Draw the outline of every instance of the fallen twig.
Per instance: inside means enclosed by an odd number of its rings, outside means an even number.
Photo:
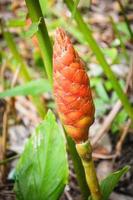
[[[118,100],[114,106],[113,108],[108,115],[109,116],[106,116],[104,121],[102,125],[100,130],[94,138],[93,140],[92,138],[92,143],[93,147],[96,146],[96,145],[98,142],[110,128],[111,125],[114,119],[118,113],[122,106],[122,104],[120,100]]]
[[[68,200],[73,200],[73,199],[67,190],[66,192],[65,190],[65,194]]]
[[[128,131],[132,121],[130,120],[132,119],[128,119],[127,123],[126,124],[123,129],[122,134],[121,132],[121,136],[119,140],[116,145],[116,157],[119,156],[120,156],[121,152],[122,146],[126,137],[128,133]]]
[[[116,155],[115,154],[109,155],[100,154],[96,153],[92,153],[92,157],[94,158],[103,159],[112,159],[116,157]]]

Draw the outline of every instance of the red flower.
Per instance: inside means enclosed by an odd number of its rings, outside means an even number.
[[[63,123],[67,133],[74,139],[76,143],[78,143],[87,140],[88,136],[88,130],[90,126],[94,120],[94,114],[95,110],[92,98],[91,91],[89,84],[89,79],[85,70],[84,64],[75,50],[69,38],[66,34],[63,29],[57,29],[55,37],[55,42],[53,52],[54,79],[54,94],[56,103],[60,118]]]

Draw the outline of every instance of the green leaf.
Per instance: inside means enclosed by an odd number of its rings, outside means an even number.
[[[35,22],[31,24],[27,32],[24,33],[25,37],[29,38],[33,36],[38,30],[38,27],[40,23],[41,19],[41,17],[38,22]]]
[[[102,80],[102,79],[98,77],[93,77],[92,76],[91,81],[90,83],[91,87],[96,87],[98,83],[99,84]]]
[[[67,182],[68,178],[68,167],[66,150],[65,143],[65,139],[60,128],[56,122],[54,114],[50,110],[46,116],[45,120],[37,127],[35,132],[32,136],[28,141],[25,147],[25,149],[18,163],[16,170],[16,176],[15,189],[17,200],[58,200]]]
[[[108,200],[109,197],[112,192],[122,176],[128,171],[130,167],[128,166],[126,166],[120,170],[115,172],[111,174],[107,177],[101,182],[101,190],[103,195],[102,200]]]
[[[9,20],[8,20],[6,25],[8,25],[6,26],[11,28],[12,27],[24,27],[25,25],[25,17],[20,17],[22,18],[17,19],[19,18],[14,18],[16,19],[13,18]]]
[[[34,95],[32,96],[46,92],[50,92],[51,91],[51,87],[48,80],[46,79],[40,79],[38,80],[34,80],[27,83],[23,85],[17,86],[13,88],[12,88],[0,93],[0,98],[8,97],[19,96]]]
[[[110,58],[112,60],[110,60],[112,64],[114,62],[118,55],[117,49],[115,48],[103,48],[101,49],[104,54],[106,58]]]
[[[49,9],[50,5],[48,5],[52,2],[49,0],[50,1],[46,0],[39,0],[39,1],[43,15],[44,16],[45,16],[49,13]]]
[[[104,84],[105,84],[105,87],[107,91],[111,91],[112,89],[112,85],[110,81],[108,80],[106,80]]]
[[[120,23],[116,23],[116,27],[117,27],[119,31],[123,33],[129,37],[130,37],[129,31],[125,22],[118,22]]]
[[[72,14],[72,18],[76,17],[75,16],[76,11],[79,3],[81,1],[79,0],[74,0],[74,4]]]
[[[95,98],[94,101],[95,107],[97,108],[96,111],[96,117],[103,117],[103,116],[106,112],[108,109],[108,104],[106,104],[103,100],[99,98]]]
[[[123,111],[119,112],[112,124],[111,129],[113,133],[116,133],[119,129],[120,131],[120,127],[124,124],[128,117],[128,114],[124,111],[126,110],[121,110]]]
[[[96,91],[98,95],[103,101],[108,102],[109,102],[109,98],[107,93],[102,82],[99,82],[96,86]]]
[[[121,44],[120,39],[116,38],[111,42],[111,46],[113,47],[117,47]]]

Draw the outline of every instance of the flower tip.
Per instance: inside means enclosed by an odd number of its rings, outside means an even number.
[[[66,34],[65,35],[65,31],[61,28],[57,28],[55,32],[55,36],[59,36],[63,38]]]
[[[63,46],[63,44],[65,40],[66,35],[65,31],[61,28],[57,28],[55,32],[55,43],[58,43],[58,45]]]

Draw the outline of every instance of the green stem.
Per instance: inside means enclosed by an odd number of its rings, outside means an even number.
[[[124,17],[124,19],[126,23],[130,36],[133,41],[133,32],[130,25],[129,21],[125,13],[125,10],[123,5],[121,1],[122,0],[117,0],[118,3],[121,9],[122,13]]]
[[[88,186],[86,181],[84,169],[80,158],[76,150],[74,141],[66,134],[67,142],[70,154],[71,154],[71,157],[74,165],[74,169],[76,174],[78,183],[80,187],[82,194],[84,200],[87,200],[90,194]]]
[[[104,71],[106,75],[111,82],[113,87],[122,103],[126,111],[131,118],[132,120],[133,118],[133,109],[126,95],[123,91],[115,75],[111,69],[109,65],[105,59],[105,58],[100,48],[97,44],[97,43],[94,38],[93,39],[92,33],[90,29],[84,21],[79,11],[77,9],[74,17],[77,23],[79,29],[83,35],[86,40],[88,44],[95,54],[97,59]],[[72,13],[73,9],[73,1],[71,0],[64,0],[66,4]]]
[[[12,34],[8,31],[6,31],[2,30],[2,32],[7,43],[9,48],[10,48],[12,54],[15,59],[19,64],[21,68],[20,70],[20,74],[22,78],[23,78],[25,82],[29,82],[32,78],[28,69],[28,67],[24,61],[18,50],[13,38]],[[45,116],[46,112],[46,108],[44,104],[40,98],[41,97],[35,96],[37,97],[30,97],[35,105],[38,111],[39,115],[43,118]]]
[[[51,84],[52,84],[53,81],[52,76],[52,47],[48,33],[47,29],[43,16],[39,2],[39,0],[25,0],[27,5],[30,16],[33,23],[35,23],[40,22],[38,26],[37,36],[39,43],[39,45],[41,52],[45,67],[47,74],[48,77]]]
[[[86,178],[91,194],[93,200],[102,200],[102,197],[99,184],[97,177],[95,168],[94,163],[92,159],[92,150],[91,145],[89,141],[86,141],[86,142],[78,144],[76,144],[76,148],[79,155],[83,164],[85,172]]]

